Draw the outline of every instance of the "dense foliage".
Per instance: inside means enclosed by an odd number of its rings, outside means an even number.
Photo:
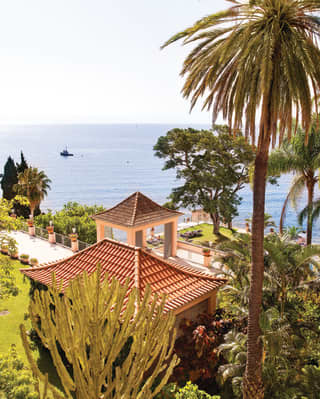
[[[231,223],[233,218],[237,215],[237,207],[240,203],[238,192],[248,180],[248,168],[254,157],[252,149],[245,141],[243,137],[232,138],[229,134],[220,131],[215,133],[207,130],[183,129],[176,128],[168,132],[165,136],[160,136],[154,148],[156,156],[165,160],[164,170],[169,169],[175,169],[177,179],[181,179],[183,184],[173,190],[170,196],[171,202],[176,205],[186,207],[190,206],[194,207],[199,206],[210,215],[214,228],[214,233],[219,234],[220,222]]]
[[[17,353],[15,346],[13,345],[7,355],[0,355],[0,396],[1,398],[3,393],[5,399],[39,399],[39,395],[35,392],[34,387],[35,381],[30,370],[26,368],[21,358]]]
[[[280,237],[274,234],[265,237],[265,274],[262,305],[263,309],[260,319],[264,357],[263,368],[263,377],[265,388],[265,397],[283,399],[308,397],[306,393],[315,390],[318,382],[312,379],[310,375],[317,374],[320,363],[320,296],[319,283],[316,278],[319,267],[316,256],[320,254],[320,246],[310,246],[302,248],[285,236]],[[247,235],[240,235],[237,240],[222,244],[223,249],[228,251],[229,255],[225,260],[225,274],[229,280],[229,284],[224,290],[220,304],[235,317],[246,318],[248,310],[248,297],[249,285],[248,276],[250,264],[250,251],[251,241]],[[227,361],[218,368],[223,386],[232,386],[234,397],[242,397],[242,379],[245,368],[246,356],[247,335],[240,332],[236,329],[231,329],[224,338],[225,342],[219,347],[219,351]]]
[[[281,234],[283,231],[283,227],[287,206],[289,201],[295,207],[304,192],[308,192],[307,206],[302,214],[302,219],[307,219],[307,244],[311,244],[312,238],[312,226],[314,217],[312,217],[313,211],[313,204],[315,187],[319,180],[318,170],[320,166],[320,141],[319,118],[314,116],[312,122],[311,129],[308,135],[308,142],[306,145],[306,139],[307,133],[299,127],[295,136],[290,139],[286,138],[279,149],[272,151],[269,158],[268,171],[268,175],[278,175],[293,172],[295,173],[282,209],[280,221],[279,225]]]
[[[12,200],[15,196],[16,194],[13,188],[13,187],[18,181],[17,173],[17,169],[14,160],[9,156],[5,165],[4,166],[4,172],[2,176],[1,185],[3,197],[4,198],[8,200]]]
[[[35,214],[35,210],[40,207],[41,201],[47,196],[51,181],[43,171],[31,166],[18,174],[18,182],[13,187],[14,191],[18,194],[27,197],[29,201],[30,213],[32,218]]]
[[[212,396],[201,390],[200,390],[198,386],[188,381],[186,385],[181,388],[175,384],[170,384],[164,387],[161,393],[157,397],[156,399],[220,399],[220,396]]]
[[[63,209],[54,213],[52,211],[48,211],[48,213],[39,215],[35,219],[35,224],[43,228],[48,227],[51,220],[53,223],[55,232],[65,235],[72,233],[72,229],[76,228],[79,240],[92,244],[96,242],[96,223],[90,218],[93,214],[101,212],[105,210],[102,206],[94,205],[91,206],[87,205],[82,205],[76,202],[69,202],[64,205]]]
[[[2,176],[1,185],[3,192],[3,198],[7,200],[12,200],[16,196],[16,192],[13,187],[18,183],[18,174],[23,172],[29,167],[25,159],[23,152],[21,150],[21,156],[20,163],[15,163],[11,157],[9,156],[7,161],[4,167],[4,172]],[[23,216],[24,218],[28,218],[30,214],[30,206],[16,202],[15,201],[13,208],[17,216]],[[40,210],[39,207],[36,207],[35,214],[39,214]]]

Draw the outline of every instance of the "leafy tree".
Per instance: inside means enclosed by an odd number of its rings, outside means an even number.
[[[69,202],[64,205],[63,209],[54,213],[50,211],[48,213],[39,215],[35,217],[35,225],[45,228],[49,225],[50,221],[53,221],[55,232],[65,235],[72,233],[72,229],[75,227],[80,240],[90,244],[96,243],[96,226],[95,221],[91,219],[92,215],[106,210],[101,206],[93,205],[92,206],[86,205],[82,205],[76,202]]]
[[[262,379],[262,345],[259,339],[261,332],[259,321],[261,308],[264,267],[264,221],[266,180],[270,142],[275,146],[278,136],[280,144],[286,130],[291,134],[292,128],[292,116],[296,113],[296,123],[300,120],[304,130],[309,131],[312,114],[312,97],[318,98],[317,94],[320,83],[320,53],[317,42],[320,32],[320,25],[317,17],[320,7],[319,0],[248,0],[242,1],[232,0],[232,6],[226,10],[199,20],[191,27],[175,35],[166,42],[165,46],[182,39],[184,44],[196,43],[195,47],[186,58],[181,74],[186,77],[182,92],[184,97],[191,98],[192,109],[199,99],[206,95],[203,108],[211,109],[214,122],[219,112],[227,119],[232,131],[236,131],[244,125],[246,137],[251,137],[253,145],[256,145],[256,153],[253,184],[252,260],[249,311],[248,349],[246,372],[244,383],[244,398],[263,398],[264,394]],[[259,132],[256,138],[256,122],[259,116]]]
[[[15,211],[18,217],[19,216],[23,216],[24,218],[28,218],[30,214],[30,207],[19,204],[15,204]],[[16,162],[17,173],[23,173],[27,168],[28,170],[28,165],[25,159],[23,152],[21,150],[20,159],[20,163]],[[41,213],[38,205],[35,210],[35,215],[39,214]]]
[[[27,168],[28,170],[28,165],[25,159],[23,152],[21,150],[20,159],[21,157],[20,161],[21,162],[16,164],[17,173],[20,174],[18,173],[23,173]]]
[[[319,180],[318,171],[320,164],[320,136],[319,121],[315,115],[312,121],[311,129],[308,135],[308,141],[306,145],[306,132],[299,127],[296,135],[290,139],[285,139],[280,148],[271,152],[269,159],[268,170],[268,174],[273,175],[279,175],[284,173],[295,172],[290,188],[282,209],[279,227],[281,235],[283,232],[283,225],[288,202],[290,201],[295,206],[297,200],[301,195],[302,191],[306,188],[308,193],[307,216],[307,245],[311,244],[312,240],[312,217],[314,194],[314,189]]]
[[[238,191],[243,187],[248,178],[248,164],[253,161],[254,156],[251,148],[241,136],[233,140],[227,133],[221,133],[214,135],[211,131],[190,129],[180,129],[176,128],[168,132],[166,136],[161,136],[154,147],[155,155],[166,160],[163,170],[175,168],[177,178],[183,180],[183,185],[174,189],[170,197],[173,203],[182,206],[201,206],[210,216],[213,223],[213,232],[218,235],[221,218],[229,223],[237,213],[237,207],[241,199],[238,195]]]
[[[167,382],[178,361],[177,357],[173,352],[173,344],[175,339],[174,326],[175,318],[172,313],[164,315],[165,298],[152,297],[150,287],[146,287],[143,298],[135,287],[128,295],[129,279],[123,286],[116,280],[109,281],[108,277],[101,274],[100,265],[90,277],[85,273],[79,276],[70,283],[63,296],[55,281],[47,291],[35,291],[33,299],[30,304],[29,311],[32,323],[43,343],[49,350],[65,392],[64,396],[60,395],[49,383],[48,386],[55,394],[57,398],[100,399],[150,399],[155,397]],[[44,380],[32,356],[27,339],[25,328],[21,324],[21,333],[24,346],[34,376],[39,380]],[[128,340],[130,341],[128,353],[121,363],[115,364]],[[72,371],[62,362],[60,347],[63,351],[68,362],[72,367]],[[154,390],[153,388],[156,378],[161,380]],[[39,318],[41,325],[39,329]]]
[[[37,206],[39,206],[41,202],[47,194],[48,189],[50,189],[50,185],[48,184],[52,181],[45,175],[44,171],[40,171],[36,168],[31,167],[18,174],[18,183],[14,186],[14,190],[19,194],[24,196],[28,198],[30,207],[30,213],[32,218],[34,216],[34,212]]]
[[[15,196],[16,194],[14,190],[14,185],[18,182],[17,171],[15,164],[12,158],[9,156],[7,161],[4,167],[4,173],[2,177],[1,183],[1,187],[3,192],[3,198],[7,199],[8,200],[12,200]]]

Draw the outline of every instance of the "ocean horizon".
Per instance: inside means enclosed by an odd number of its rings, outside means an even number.
[[[1,173],[9,155],[18,163],[22,150],[28,164],[43,170],[52,181],[48,196],[41,204],[41,211],[61,209],[66,202],[73,201],[85,204],[101,204],[107,208],[116,204],[134,192],[140,191],[163,205],[173,188],[179,186],[180,181],[175,180],[175,171],[162,171],[163,160],[155,158],[153,148],[159,136],[164,135],[171,129],[177,127],[184,128],[209,129],[210,125],[162,124],[43,124],[24,125],[0,125],[0,167]],[[280,177],[278,186],[268,185],[266,196],[266,212],[270,214],[278,226],[282,206],[292,179],[292,174]],[[248,185],[240,193],[242,201],[238,209],[239,215],[234,220],[234,226],[244,227],[246,218],[252,215],[252,191]],[[298,226],[296,212],[289,207],[286,220],[286,226]],[[320,232],[319,225],[316,221],[314,228],[314,241],[320,241]],[[66,146],[74,157],[63,157],[59,154]],[[301,206],[305,206],[306,196],[302,196]]]

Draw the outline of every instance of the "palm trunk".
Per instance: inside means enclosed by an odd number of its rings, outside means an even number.
[[[308,200],[308,206],[307,225],[307,237],[306,241],[307,245],[311,245],[312,241],[312,213],[313,209],[312,208],[314,192],[314,183],[312,182],[307,182]]]
[[[267,170],[269,142],[266,142],[257,154],[255,163],[253,201],[252,236],[252,263],[250,281],[249,306],[248,332],[247,359],[243,390],[243,399],[259,399],[264,397],[264,391],[262,377],[262,355],[263,351],[262,344],[260,339],[261,333],[259,322],[261,307],[264,270],[264,221],[265,199],[266,180]]]
[[[252,237],[252,262],[250,276],[249,306],[248,323],[247,358],[245,374],[243,380],[243,399],[264,399],[264,387],[262,377],[262,368],[263,348],[261,339],[260,318],[264,273],[264,225],[266,180],[267,174],[269,150],[271,134],[272,121],[271,104],[272,84],[271,84],[269,93],[264,96],[262,108],[258,147],[255,160],[253,198]]]

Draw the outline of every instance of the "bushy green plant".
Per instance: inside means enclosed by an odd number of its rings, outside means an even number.
[[[76,202],[69,202],[63,206],[62,210],[55,213],[49,210],[48,213],[39,215],[40,216],[35,217],[35,224],[40,227],[45,228],[49,225],[50,221],[53,221],[54,229],[55,232],[65,235],[71,234],[74,227],[76,228],[79,240],[91,244],[96,242],[96,224],[91,218],[92,215],[106,210],[102,206],[92,205],[93,206],[86,205],[82,205]]]
[[[184,387],[180,388],[175,384],[172,383],[167,385],[163,388],[161,392],[155,399],[220,399],[220,396],[212,396],[203,391],[199,389],[197,385],[193,384],[189,381]]]
[[[31,372],[24,364],[21,358],[17,353],[15,345],[12,345],[7,355],[0,355],[0,390],[6,399],[38,399],[39,396],[34,389],[34,380]]]
[[[13,266],[10,260],[3,257],[0,260],[0,302],[10,296],[14,296],[18,295],[19,291],[15,283],[15,278],[13,274],[14,267]]]
[[[203,391],[199,390],[198,386],[189,382],[182,388],[180,388],[176,394],[175,399],[218,399],[221,397],[217,396],[212,396]]]

